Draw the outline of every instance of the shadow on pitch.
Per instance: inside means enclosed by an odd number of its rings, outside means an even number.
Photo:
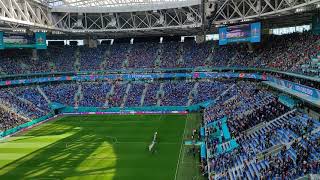
[[[104,144],[111,144],[114,142],[105,142],[109,140],[92,132],[92,129],[83,127],[84,130],[80,130],[72,135],[51,144],[25,156],[1,168],[0,172],[6,172],[0,176],[0,179],[11,179],[9,180],[18,179],[64,179],[68,177],[72,177],[105,175],[110,171],[110,179],[115,173],[115,166],[105,165],[102,163],[108,159],[106,157],[98,158],[93,157],[87,158],[91,155]],[[57,132],[53,129],[47,129],[47,133],[38,131],[27,134],[31,136],[41,135],[54,135],[64,133],[77,126],[72,127],[72,123],[65,121],[58,121],[53,123],[61,128],[64,124],[69,127]],[[52,128],[50,125],[48,128]]]
[[[183,129],[177,131],[176,127],[183,127],[184,121],[160,121],[159,118],[151,124],[150,121],[154,116],[141,116],[140,119],[146,119],[145,124],[134,125],[131,123],[124,128],[122,124],[114,124],[110,127],[110,121],[101,121],[101,119],[106,120],[108,116],[99,116],[100,123],[95,122],[94,116],[90,120],[79,123],[79,121],[66,119],[57,121],[43,128],[36,129],[36,132],[31,131],[26,135],[39,136],[58,135],[72,131],[71,135],[55,142],[23,157],[15,161],[0,169],[0,179],[8,180],[21,179],[27,179],[48,180],[72,178],[77,179],[92,179],[115,180],[143,180],[152,178],[154,180],[172,179],[172,176],[175,172],[176,159],[178,156],[180,144],[162,144],[162,142],[172,142],[171,139],[176,139],[181,136]],[[147,149],[156,128],[160,135],[164,135],[167,138],[160,138],[161,149],[157,154],[150,154]],[[137,119],[133,116],[115,116],[112,121],[127,121],[131,118]],[[113,139],[106,136],[111,134],[119,139],[115,143]],[[177,119],[174,115],[171,119]],[[145,137],[146,133],[151,136]],[[155,127],[154,123],[158,123]],[[165,123],[170,122],[170,124]]]

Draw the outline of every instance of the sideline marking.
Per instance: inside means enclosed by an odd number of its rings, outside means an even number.
[[[180,150],[178,158],[178,160],[176,168],[175,176],[174,180],[178,179],[177,178],[178,170],[180,162],[181,152],[183,148],[185,134],[188,118],[189,120],[189,114],[188,114],[186,119],[185,121],[185,125],[182,137],[181,143]]]

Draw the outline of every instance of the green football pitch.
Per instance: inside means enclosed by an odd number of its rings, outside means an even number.
[[[21,179],[53,180],[58,179],[93,179],[134,180],[165,180],[186,179],[184,176],[196,177],[198,171],[196,161],[185,155],[186,149],[182,143],[197,123],[197,116],[193,115],[92,115],[88,116],[73,116],[63,117],[46,123],[10,138],[4,139],[0,141],[0,179],[8,180]],[[153,155],[147,150],[147,146],[151,143],[155,131],[158,131],[159,144],[156,151]]]

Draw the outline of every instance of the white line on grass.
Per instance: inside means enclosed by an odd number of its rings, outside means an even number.
[[[130,143],[138,143],[136,144],[142,143],[149,144],[149,142],[143,141],[116,141],[113,143],[117,144],[121,144],[121,143],[125,144]],[[81,144],[85,143],[100,142],[107,142],[105,141],[69,141],[64,143],[71,143],[69,144],[73,143],[76,144],[80,144],[81,142]],[[180,144],[177,142],[161,142],[161,144]]]
[[[178,179],[177,178],[178,170],[180,162],[181,152],[183,148],[183,146],[185,134],[187,123],[189,116],[189,115],[188,113],[186,120],[185,121],[185,125],[182,137],[181,143],[180,150],[178,158],[178,160],[176,168],[175,176],[174,180]]]
[[[139,141],[127,141],[129,142],[123,141],[119,141],[115,143],[117,144],[121,144],[121,143],[125,144],[129,143],[127,144],[134,143],[132,144],[136,143],[139,144],[137,143],[149,144],[149,142]],[[180,143],[170,142],[161,142],[161,144],[170,144],[168,145],[173,144],[178,144]]]

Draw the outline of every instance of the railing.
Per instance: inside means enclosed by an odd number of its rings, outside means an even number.
[[[14,79],[30,77],[53,77],[59,75],[81,75],[96,74],[94,75],[101,74],[115,74],[138,73],[158,73],[181,72],[196,72],[194,71],[201,72],[225,72],[229,71],[236,72],[260,72],[273,73],[277,73],[307,80],[318,82],[320,83],[320,78],[305,75],[291,72],[281,71],[276,69],[266,68],[244,67],[198,67],[194,68],[152,68],[130,69],[125,69],[111,70],[89,71],[82,71],[76,72],[78,71],[60,72],[46,72],[38,73],[22,74],[8,75],[4,75],[0,76],[0,79],[4,80],[9,79]]]
[[[267,80],[267,76],[263,76],[259,74],[255,73],[233,73],[225,72],[221,73],[207,72],[196,72],[192,73],[143,73],[111,74],[105,74],[101,75],[97,74],[75,75],[64,75],[52,77],[36,77],[23,79],[5,80],[0,81],[0,86],[18,85],[22,85],[40,83],[45,83],[61,81],[85,81],[108,80],[115,80],[119,79],[126,80],[143,80],[148,79],[146,80],[161,79],[184,78],[184,79],[189,78],[195,78],[193,79],[202,78],[208,78],[212,79],[217,78],[241,78],[254,79]]]

